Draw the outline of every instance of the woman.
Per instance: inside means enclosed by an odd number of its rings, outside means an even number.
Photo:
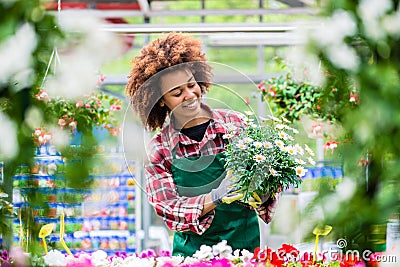
[[[238,112],[222,109],[212,109],[202,101],[202,97],[208,90],[211,85],[211,69],[201,48],[201,42],[193,37],[179,33],[171,33],[157,39],[142,49],[141,53],[132,61],[133,65],[126,88],[126,93],[130,97],[132,107],[140,117],[144,125],[151,131],[158,131],[151,140],[148,152],[148,159],[145,165],[146,187],[148,198],[158,215],[162,217],[167,226],[174,231],[173,255],[192,256],[203,244],[211,246],[225,239],[233,249],[246,249],[253,251],[260,243],[258,216],[268,224],[271,220],[278,198],[269,199],[256,209],[238,203],[226,204],[221,200],[226,196],[232,198],[237,196],[234,180],[227,176],[224,166],[223,153],[226,141],[223,136],[228,133],[228,127],[244,128],[245,124],[245,116]]]

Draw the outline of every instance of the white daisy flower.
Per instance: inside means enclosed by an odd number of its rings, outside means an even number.
[[[258,126],[258,125],[252,122],[253,123],[251,123],[248,125],[252,128],[257,128]]]
[[[229,134],[224,134],[223,137],[223,139],[230,139],[234,136],[233,135],[228,133]]]
[[[278,147],[282,149],[284,146],[284,142],[281,140],[278,139],[273,142],[278,146]]]
[[[280,131],[278,134],[281,139],[287,140],[288,138],[288,134],[284,133],[286,132]]]
[[[250,143],[253,142],[253,139],[249,137],[247,137],[242,140],[246,143]]]
[[[279,175],[277,171],[275,169],[271,168],[269,168],[269,170],[270,174],[274,176],[278,176]]]
[[[243,120],[247,123],[253,123],[254,119],[250,118],[246,118]]]
[[[282,130],[286,128],[286,125],[282,124],[279,124],[275,125],[275,128],[279,130]]]
[[[266,141],[262,143],[265,148],[269,149],[273,147],[273,144],[270,142]]]
[[[297,143],[294,147],[296,151],[297,154],[302,155],[304,154],[304,151],[302,147],[298,144]]]
[[[260,162],[265,161],[266,157],[260,154],[256,154],[253,158],[256,162]]]
[[[297,152],[296,151],[294,147],[290,145],[291,146],[287,146],[286,148],[286,152],[290,154],[291,155],[296,155]]]
[[[294,161],[299,164],[301,165],[305,165],[307,163],[303,160],[298,158],[295,158]]]
[[[315,165],[316,163],[314,159],[310,157],[307,158],[308,162],[312,165]]]
[[[238,143],[236,146],[240,149],[246,149],[247,147],[247,145],[243,143]]]
[[[310,156],[314,156],[315,155],[312,149],[306,144],[304,146],[306,151],[307,151]]]
[[[278,118],[271,115],[267,115],[268,118],[272,120],[277,122],[281,122],[282,121]]]
[[[305,175],[308,170],[301,166],[299,166],[295,168],[296,174],[301,177],[305,176]]]
[[[255,114],[251,111],[244,111],[244,112],[247,116],[251,116]]]
[[[253,143],[254,147],[259,148],[263,147],[263,143],[258,141],[257,141]]]

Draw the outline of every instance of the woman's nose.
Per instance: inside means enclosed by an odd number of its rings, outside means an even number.
[[[197,97],[196,92],[197,91],[192,88],[186,87],[185,90],[185,100],[192,99],[192,98]]]

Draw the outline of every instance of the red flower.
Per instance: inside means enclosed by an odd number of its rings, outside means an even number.
[[[277,93],[271,86],[268,92],[268,93],[271,97],[275,97]]]
[[[326,142],[326,143],[323,148],[324,148],[324,150],[332,149],[331,150],[332,154],[333,153],[339,143],[340,142],[333,141],[331,142]]]

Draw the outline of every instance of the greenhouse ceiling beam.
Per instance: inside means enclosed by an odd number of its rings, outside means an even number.
[[[258,83],[263,80],[272,78],[281,75],[281,73],[268,73],[256,75],[239,75],[219,74],[218,73],[214,75],[213,82],[215,84],[225,84],[248,83],[252,83],[250,82]],[[109,74],[111,75],[106,75],[104,81],[102,82],[102,86],[113,85],[118,85],[125,86],[128,82],[128,77],[125,75],[113,74]]]
[[[278,14],[287,15],[315,15],[316,11],[309,8],[298,8],[276,9],[220,9],[176,10],[154,10],[148,9],[145,5],[143,10],[108,10],[86,9],[68,9],[62,10],[60,15],[76,15],[83,16],[112,17],[175,17],[198,16],[224,16],[241,15],[245,16]],[[58,11],[48,11],[51,13],[55,13]]]
[[[246,32],[250,33],[275,32],[286,32],[295,30],[300,27],[309,25],[310,24],[296,23],[258,23],[254,24],[250,23],[226,23],[222,24],[200,23],[198,24],[171,24],[167,25],[163,24],[107,24],[102,26],[101,30],[118,33],[131,34],[152,34],[170,32],[174,31],[178,32],[199,33],[224,33],[231,32],[229,33]]]
[[[305,36],[292,32],[274,32],[252,33],[229,33],[213,34],[209,36],[207,44],[208,46],[229,47],[251,47],[259,45],[272,47],[291,46],[296,45],[303,44],[305,40]]]

